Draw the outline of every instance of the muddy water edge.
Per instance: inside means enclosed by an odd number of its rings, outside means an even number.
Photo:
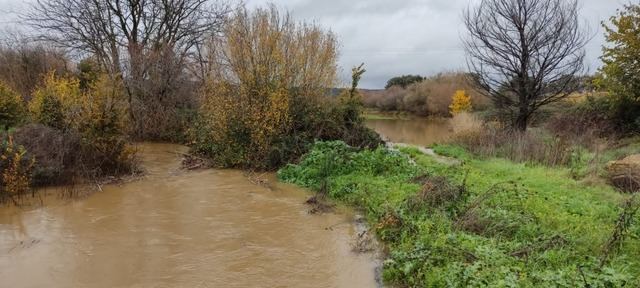
[[[61,200],[55,197],[45,197],[43,206],[26,208],[0,207],[0,282],[2,287],[375,287],[380,285],[375,276],[378,263],[372,254],[353,252],[353,243],[357,233],[353,214],[347,210],[311,216],[304,202],[309,195],[308,191],[276,182],[274,175],[266,175],[268,185],[257,184],[240,171],[228,170],[205,170],[188,172],[179,169],[180,154],[186,147],[168,144],[141,144],[140,149],[147,175],[142,179],[125,184],[104,186],[101,191],[80,200]]]

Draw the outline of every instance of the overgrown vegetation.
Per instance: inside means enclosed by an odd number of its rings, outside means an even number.
[[[0,144],[1,151],[0,156],[0,171],[2,172],[0,175],[0,203],[9,202],[17,203],[16,198],[30,191],[32,170],[35,162],[33,158],[29,159],[26,154],[26,150],[22,147],[15,144],[11,136]]]
[[[26,118],[26,108],[24,103],[20,95],[15,92],[9,87],[7,85],[0,81],[0,130],[7,129],[10,127],[13,127],[17,125]]]
[[[273,169],[295,160],[307,150],[309,145],[315,140],[343,139],[354,146],[377,146],[380,142],[379,137],[363,125],[357,85],[364,70],[360,68],[354,69],[351,89],[345,91],[336,99],[327,97],[327,88],[336,86],[337,43],[334,35],[315,25],[294,22],[288,14],[281,15],[273,5],[266,9],[258,9],[251,12],[243,8],[233,15],[224,28],[224,37],[209,44],[209,58],[214,60],[211,75],[203,92],[203,105],[200,111],[199,125],[194,129],[194,150],[213,159],[217,166],[265,169]],[[252,61],[247,61],[248,54]]]
[[[625,225],[625,238],[615,243],[620,249],[607,249],[612,235],[618,235],[619,215],[630,215],[622,206],[626,197],[605,185],[583,185],[572,179],[570,169],[521,164],[502,159],[480,159],[458,146],[438,146],[438,152],[463,160],[463,165],[447,166],[411,147],[395,151],[384,148],[359,151],[340,142],[318,142],[299,164],[286,166],[278,174],[280,179],[316,190],[325,189],[332,199],[357,207],[363,211],[377,235],[387,246],[388,255],[384,263],[384,279],[392,284],[410,287],[458,287],[481,286],[538,287],[615,287],[640,285],[638,240],[640,229],[637,225]],[[608,259],[603,266],[602,257]]]
[[[86,85],[85,89],[81,89],[80,80],[74,76],[58,76],[53,73],[48,73],[41,84],[34,91],[27,106],[17,94],[7,93],[16,103],[11,111],[21,111],[6,115],[18,115],[3,119],[22,119],[18,121],[5,121],[9,130],[4,130],[0,136],[5,152],[0,171],[5,175],[0,190],[12,197],[2,197],[4,201],[13,200],[29,191],[31,185],[70,184],[89,180],[96,181],[105,176],[114,176],[130,174],[136,171],[135,151],[129,146],[126,134],[126,109],[122,86],[106,75],[100,75]]]
[[[443,73],[432,77],[428,77],[422,81],[417,81],[406,85],[406,89],[401,85],[393,85],[384,90],[379,91],[371,90],[364,92],[364,105],[369,108],[375,108],[384,111],[405,111],[422,116],[433,115],[446,117],[450,116],[450,110],[449,108],[452,103],[452,95],[459,90],[465,90],[470,97],[472,106],[478,110],[483,110],[489,107],[489,100],[477,92],[476,88],[468,80],[468,76],[463,73]]]
[[[639,77],[640,69],[637,65],[640,40],[637,36],[640,22],[640,4],[628,4],[616,15],[611,17],[610,24],[604,23],[606,39],[608,43],[603,49],[602,59],[605,65],[600,69],[601,76],[597,81],[611,93],[611,97],[607,98],[605,113],[614,121],[617,130],[626,133],[640,133],[640,81]]]

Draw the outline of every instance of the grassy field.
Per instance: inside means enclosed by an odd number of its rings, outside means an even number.
[[[290,165],[279,171],[280,179],[319,191],[334,200],[361,209],[379,238],[385,245],[384,280],[395,285],[413,287],[637,287],[640,283],[640,225],[626,227],[621,241],[608,245],[624,203],[629,196],[621,194],[608,186],[587,186],[573,180],[568,169],[514,163],[503,159],[478,159],[458,146],[440,145],[433,148],[440,154],[462,160],[460,165],[442,164],[412,148],[402,148],[398,151],[384,149],[357,151],[339,142],[318,142],[298,165]]]

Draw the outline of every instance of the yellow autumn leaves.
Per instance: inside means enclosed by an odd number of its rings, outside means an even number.
[[[35,159],[25,159],[26,152],[23,147],[15,145],[11,136],[9,136],[5,143],[2,143],[0,154],[0,173],[0,202],[4,202],[6,198],[10,199],[14,201],[13,196],[25,193],[29,191],[30,187],[31,176],[35,161]]]
[[[203,92],[203,104],[200,112],[206,136],[200,138],[200,147],[207,146],[206,151],[220,166],[258,166],[269,161],[274,141],[279,141],[286,137],[293,127],[292,114],[299,105],[314,105],[326,92],[327,88],[335,87],[337,54],[335,37],[316,26],[295,23],[289,15],[281,15],[273,5],[266,9],[258,9],[252,12],[242,9],[235,14],[225,27],[224,36],[209,43],[208,48],[208,56],[212,64],[209,78]]]
[[[105,75],[101,76],[84,91],[80,87],[80,82],[77,78],[61,77],[49,73],[45,78],[43,84],[34,91],[32,100],[28,104],[29,111],[34,121],[50,127],[62,130],[70,129],[85,130],[98,126],[111,125],[118,129],[123,128],[125,119],[125,105],[122,93],[122,88],[118,81],[113,81]]]
[[[451,105],[449,106],[450,110],[450,113],[455,116],[456,115],[463,112],[471,112],[472,109],[471,96],[468,95],[465,90],[457,90],[453,96]]]

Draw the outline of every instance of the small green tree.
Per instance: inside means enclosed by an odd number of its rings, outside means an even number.
[[[408,86],[412,84],[421,82],[427,78],[417,75],[402,75],[404,76],[394,77],[389,80],[388,81],[385,87],[385,89],[389,89],[393,86],[398,86],[403,88],[407,88]]]
[[[99,63],[93,58],[89,57],[82,60],[77,64],[77,77],[79,81],[79,86],[82,91],[86,91],[90,89],[93,84],[97,82],[102,72]]]
[[[362,76],[366,71],[363,67],[364,67],[364,62],[360,65],[352,68],[352,78],[351,87],[348,91],[347,95],[342,94],[341,99],[343,101],[344,117],[344,121],[348,128],[361,124],[362,104],[361,98],[357,88]]]
[[[5,83],[0,82],[0,130],[7,129],[16,125],[20,123],[25,117],[26,111],[25,104],[22,99],[20,95],[4,84]]]
[[[609,44],[603,47],[603,53],[602,60],[604,64],[600,71],[602,76],[599,81],[612,95],[611,111],[619,127],[628,132],[640,131],[640,64],[640,36],[640,4],[627,5],[614,16],[610,17],[610,24],[603,23],[606,39]]]

